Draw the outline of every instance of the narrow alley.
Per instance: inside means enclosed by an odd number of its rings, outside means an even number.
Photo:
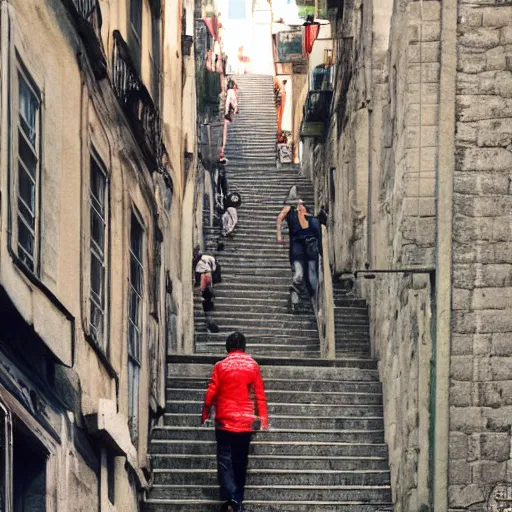
[[[497,0],[0,0],[0,512],[511,512],[512,508],[512,2]]]
[[[290,275],[287,247],[277,245],[275,240],[276,218],[291,185],[297,185],[302,198],[310,205],[313,201],[312,186],[306,179],[298,177],[298,168],[276,169],[273,80],[271,76],[243,75],[234,77],[239,85],[240,116],[232,126],[226,152],[228,189],[238,192],[243,200],[234,236],[225,238],[225,250],[217,251],[218,227],[206,231],[211,251],[222,266],[222,282],[215,286],[216,306],[212,316],[220,328],[218,333],[207,332],[199,295],[196,296],[196,356],[173,356],[169,359],[165,424],[154,429],[151,443],[154,483],[145,505],[146,511],[184,510],[213,511],[218,505],[218,492],[214,429],[201,427],[198,422],[211,364],[225,353],[225,338],[236,328],[247,336],[247,350],[261,365],[269,404],[270,426],[268,431],[255,433],[249,460],[245,505],[248,510],[276,511],[301,510],[368,512],[392,510],[388,464],[383,428],[382,394],[375,362],[369,357],[368,320],[366,304],[363,300],[339,297],[337,313],[343,317],[345,330],[339,339],[338,359],[328,362],[321,359],[316,320],[310,304],[306,303],[300,315],[290,313],[287,306]]]

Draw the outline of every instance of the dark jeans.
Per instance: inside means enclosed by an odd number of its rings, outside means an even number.
[[[226,501],[233,500],[239,503],[243,502],[250,441],[252,437],[252,432],[237,433],[224,430],[216,429],[217,451],[217,459],[218,477],[222,501]]]
[[[310,295],[315,300],[318,286],[318,254],[308,254],[304,240],[294,240],[290,242],[290,248],[289,257],[293,272],[292,281],[296,288],[302,292],[306,288]]]

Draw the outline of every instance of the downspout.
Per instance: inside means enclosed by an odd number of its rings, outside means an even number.
[[[455,163],[455,119],[456,97],[457,32],[457,0],[443,0],[441,4],[441,54],[438,145],[436,218],[437,225],[436,282],[437,301],[436,305],[435,402],[435,437],[436,441],[433,464],[433,509],[437,512],[446,512],[448,508],[448,491],[449,419],[449,405],[451,320],[452,237],[453,205],[453,179]]]

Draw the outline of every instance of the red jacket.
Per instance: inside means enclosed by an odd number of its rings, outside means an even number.
[[[268,415],[264,387],[258,364],[248,355],[244,351],[236,350],[228,354],[226,358],[215,364],[205,398],[202,415],[203,423],[209,416],[210,406],[215,405],[215,416],[216,428],[233,432],[249,432],[253,430],[253,423],[256,418],[254,407],[253,395],[257,405],[258,415],[261,422],[261,428],[268,428]]]

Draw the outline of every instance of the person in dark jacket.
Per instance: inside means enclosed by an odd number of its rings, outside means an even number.
[[[226,340],[227,357],[215,365],[205,397],[202,413],[202,424],[210,417],[212,405],[215,405],[215,420],[217,447],[217,465],[221,496],[223,502],[222,511],[238,512],[243,510],[243,502],[249,451],[252,434],[259,420],[260,428],[265,431],[268,427],[268,415],[263,382],[258,364],[245,351],[245,336],[238,331],[231,334]],[[256,402],[258,416],[256,416],[252,395],[253,393]]]
[[[305,287],[314,301],[317,297],[319,258],[322,252],[322,241],[321,226],[318,218],[308,213],[306,207],[302,201],[298,199],[297,206],[285,205],[277,219],[277,243],[283,243],[281,232],[281,222],[287,221],[290,241],[289,250],[289,258],[293,273],[292,277],[291,300],[292,311],[299,302]]]

